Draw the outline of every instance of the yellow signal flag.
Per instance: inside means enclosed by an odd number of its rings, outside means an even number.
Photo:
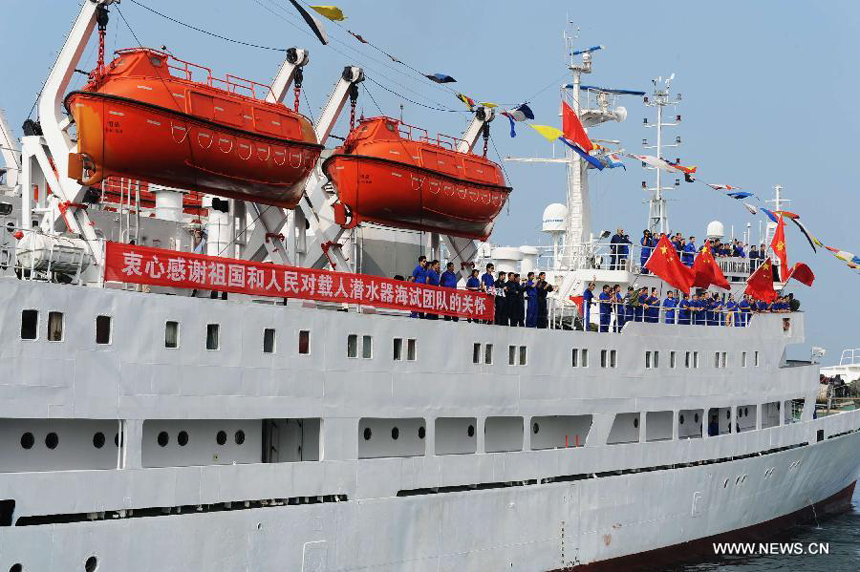
[[[340,8],[336,6],[324,6],[320,5],[316,6],[312,5],[310,7],[318,13],[323,16],[333,21],[342,21],[346,19],[346,17]]]
[[[536,130],[538,133],[549,141],[552,142],[556,141],[559,137],[563,136],[562,130],[551,126],[531,124],[529,124],[532,128]]]

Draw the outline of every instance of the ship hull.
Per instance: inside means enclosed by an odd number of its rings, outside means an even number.
[[[0,528],[0,552],[3,566],[22,561],[27,569],[76,569],[93,554],[104,569],[181,571],[192,570],[226,571],[245,570],[337,571],[358,570],[422,572],[478,570],[543,571],[599,568],[626,569],[662,558],[683,559],[716,541],[756,538],[775,539],[777,529],[847,509],[856,479],[859,432],[789,451],[720,464],[591,479],[576,482],[514,486],[491,490],[264,508],[198,514],[194,513],[36,526]],[[744,484],[723,489],[722,480],[744,474],[751,476]],[[771,466],[784,476],[768,483],[760,477]],[[692,513],[691,500],[699,492],[708,500]],[[800,469],[788,469],[798,460]]]

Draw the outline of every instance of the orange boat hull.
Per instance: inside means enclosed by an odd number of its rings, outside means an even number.
[[[507,187],[500,167],[485,157],[454,149],[458,140],[441,136],[431,139],[424,130],[408,126],[388,117],[363,119],[342,145],[323,163],[322,169],[336,188],[340,205],[336,210],[338,222],[347,227],[367,221],[389,226],[444,234],[485,241],[491,232],[496,218],[505,204],[511,189]]]
[[[94,185],[111,176],[125,177],[232,198],[293,208],[301,198],[304,182],[319,157],[322,145],[267,136],[200,119],[191,115],[123,97],[91,92],[74,92],[67,97],[66,104],[78,127],[78,154],[70,163],[70,175],[86,185]]]

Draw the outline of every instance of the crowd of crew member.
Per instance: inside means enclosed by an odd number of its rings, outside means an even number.
[[[714,257],[721,258],[748,258],[750,262],[750,270],[754,271],[768,255],[764,244],[750,246],[738,239],[734,239],[729,242],[722,242],[719,238],[711,240],[711,250]],[[625,233],[623,228],[618,228],[616,234],[610,238],[610,270],[625,268],[630,254],[631,241],[629,235]],[[696,236],[691,236],[687,239],[679,231],[673,235],[669,235],[669,239],[675,247],[677,254],[684,265],[692,267],[697,253],[701,251],[704,245],[696,246]],[[641,247],[640,256],[640,263],[644,275],[648,273],[644,266],[663,234],[656,236],[650,231],[646,229],[638,243]]]
[[[584,324],[590,324],[592,309],[596,306],[599,313],[599,332],[620,331],[626,322],[659,323],[662,311],[664,323],[687,325],[727,326],[742,327],[747,325],[752,313],[786,313],[799,310],[800,302],[791,294],[781,296],[771,303],[752,299],[746,294],[739,300],[735,300],[733,294],[721,294],[704,291],[689,295],[670,290],[661,302],[657,288],[651,288],[650,295],[647,287],[638,288],[628,287],[626,295],[622,295],[620,285],[611,286],[605,285],[599,294],[594,294],[595,284],[590,282],[583,294]]]
[[[553,291],[553,286],[547,282],[545,272],[529,272],[523,277],[519,273],[501,271],[496,274],[494,264],[488,263],[483,274],[474,268],[466,282],[466,290],[484,292],[493,295],[495,308],[494,324],[538,328],[548,328],[548,312],[547,295]],[[438,260],[428,261],[425,256],[420,256],[417,264],[408,280],[412,282],[456,289],[460,276],[455,272],[453,263],[447,262],[445,271],[440,273],[441,265]],[[413,312],[412,316],[428,319],[438,319],[437,314]],[[444,320],[458,321],[457,317],[444,316]],[[394,279],[403,279],[400,275]]]

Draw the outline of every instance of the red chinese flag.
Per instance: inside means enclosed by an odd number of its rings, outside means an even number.
[[[580,121],[573,110],[566,102],[562,101],[562,107],[563,111],[562,116],[563,133],[565,138],[579,146],[583,151],[588,152],[595,148],[587,135]]]
[[[570,296],[570,300],[574,302],[578,308],[580,316],[584,316],[584,297],[580,295],[581,296]]]
[[[776,299],[777,294],[773,287],[773,274],[772,263],[769,259],[765,259],[764,263],[751,275],[747,281],[747,286],[745,293],[755,299],[767,302],[771,302]]]
[[[685,293],[689,293],[694,280],[694,275],[692,271],[681,263],[674,246],[664,234],[661,238],[645,265],[648,270],[669,284]]]
[[[706,289],[712,284],[717,286],[726,290],[730,290],[730,286],[727,280],[721,271],[713,256],[710,246],[710,241],[706,241],[701,251],[697,254],[692,269],[694,276],[693,286]]]
[[[815,277],[815,275],[806,263],[797,262],[793,267],[786,278],[786,283],[791,277],[808,286],[812,287]]]
[[[785,276],[788,274],[789,268],[787,261],[787,256],[785,240],[784,225],[784,220],[783,216],[780,216],[774,236],[770,246],[772,250],[780,260],[780,275]]]

